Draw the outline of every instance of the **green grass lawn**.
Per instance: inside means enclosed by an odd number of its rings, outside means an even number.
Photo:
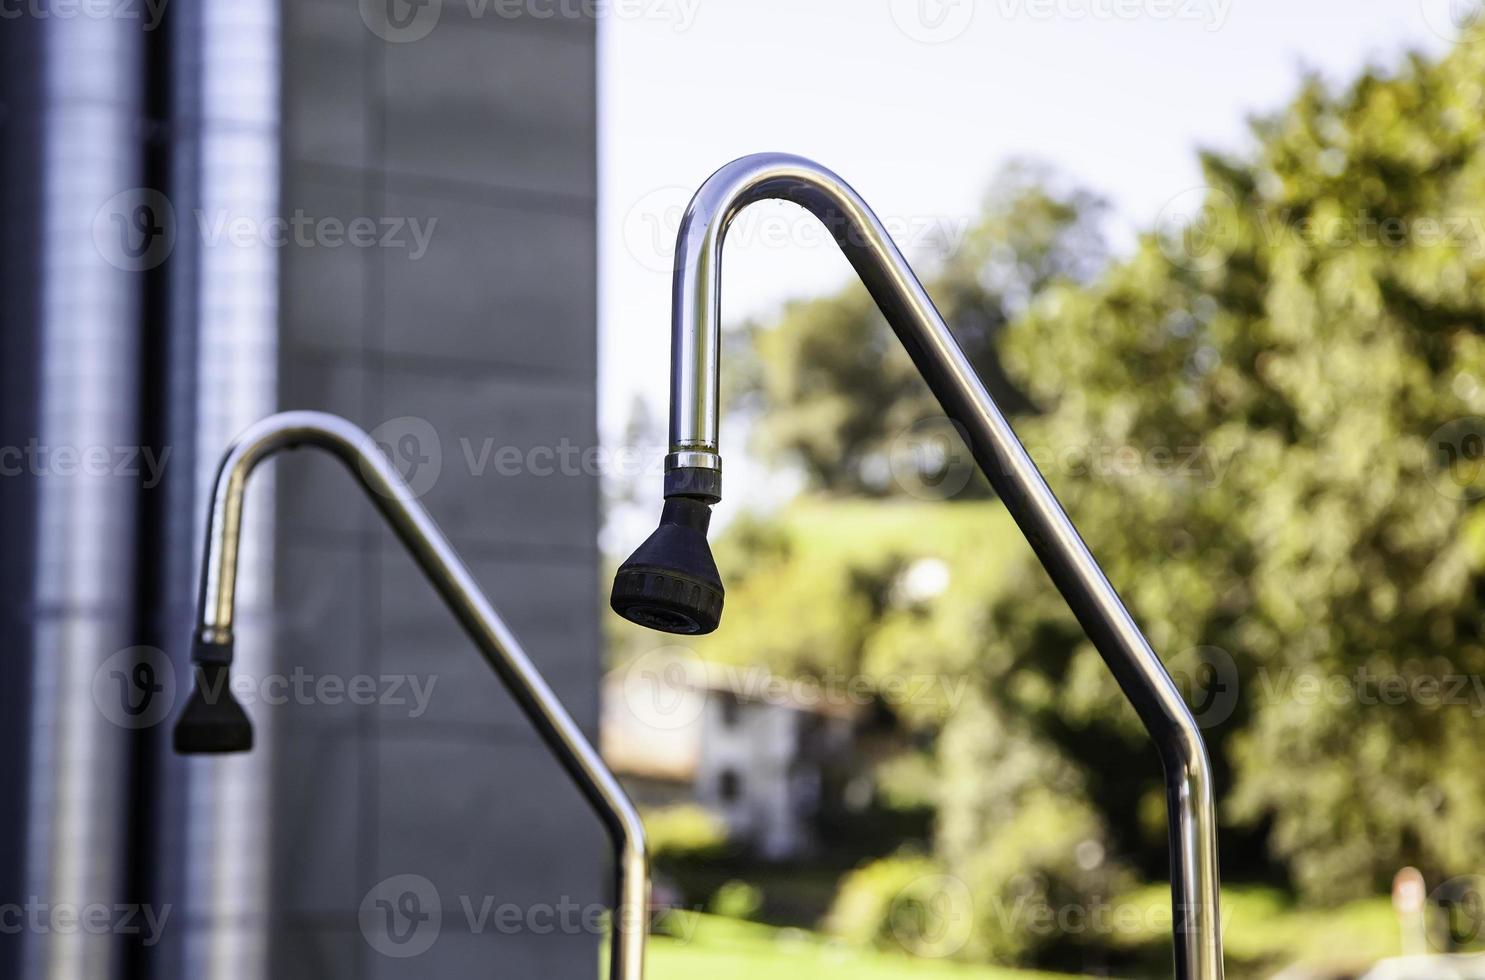
[[[998,968],[966,966],[840,946],[812,933],[790,929],[779,929],[712,916],[686,913],[684,922],[675,923],[671,930],[688,938],[652,937],[646,975],[652,980],[841,980],[1059,980],[1060,975]]]
[[[1223,888],[1223,936],[1229,978],[1264,977],[1291,963],[1343,965],[1366,964],[1401,954],[1399,927],[1388,897],[1361,900],[1332,909],[1305,909],[1277,890],[1254,885]],[[1141,917],[1147,929],[1118,935],[1116,944],[1129,948],[1142,947],[1152,954],[1151,959],[1161,957],[1169,942],[1169,886],[1151,885],[1121,898],[1120,903],[1148,909],[1150,913]]]
[[[647,974],[651,980],[889,980],[1069,980],[1067,975],[928,960],[840,945],[816,933],[688,912],[679,913],[666,924],[669,935],[652,935]],[[1387,899],[1379,898],[1324,911],[1297,909],[1277,892],[1266,888],[1241,887],[1224,890],[1224,915],[1229,977],[1242,978],[1268,976],[1288,962],[1363,964],[1398,954],[1397,928]],[[1143,947],[1152,962],[1165,962],[1169,946],[1168,921],[1152,913],[1148,932],[1122,935],[1114,944],[1128,950]],[[1164,886],[1152,886],[1125,897],[1123,902],[1148,903],[1156,910],[1168,907],[1169,895]]]

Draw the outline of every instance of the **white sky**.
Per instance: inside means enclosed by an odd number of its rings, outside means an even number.
[[[1129,242],[1132,229],[1148,227],[1169,199],[1200,183],[1195,147],[1242,148],[1247,114],[1275,110],[1293,94],[1304,67],[1348,79],[1370,61],[1392,65],[1406,47],[1441,53],[1455,33],[1449,19],[1467,0],[600,0],[610,5],[600,20],[600,426],[606,440],[617,442],[637,393],[663,418],[668,397],[669,261],[676,222],[691,191],[721,164],[752,151],[781,150],[813,157],[843,175],[884,218],[907,253],[928,231],[958,228],[975,214],[988,181],[1003,161],[1020,157],[1040,158],[1112,202],[1114,243]],[[832,245],[786,206],[760,205],[746,214],[729,240],[723,294],[724,322],[770,311],[789,298],[826,294],[847,281],[851,271]],[[957,37],[924,44],[935,23]],[[742,446],[725,454],[732,473]]]

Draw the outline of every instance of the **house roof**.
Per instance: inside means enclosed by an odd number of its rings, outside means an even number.
[[[782,678],[757,668],[736,668],[703,662],[693,656],[679,655],[640,660],[606,674],[602,689],[600,744],[602,756],[616,772],[656,779],[685,782],[692,780],[700,760],[702,736],[701,720],[706,702],[726,697],[745,707],[786,710],[852,723],[866,711],[866,702],[849,692]]]

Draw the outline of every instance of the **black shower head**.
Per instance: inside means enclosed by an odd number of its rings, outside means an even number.
[[[198,638],[193,656],[195,684],[174,729],[174,749],[179,754],[222,754],[250,751],[253,745],[253,729],[244,709],[232,693],[230,683],[231,644],[209,644]]]
[[[618,570],[611,593],[612,610],[634,623],[660,631],[678,634],[705,634],[716,630],[722,613],[724,589],[706,537],[711,514],[710,504],[701,497],[679,495],[666,498],[660,525]]]

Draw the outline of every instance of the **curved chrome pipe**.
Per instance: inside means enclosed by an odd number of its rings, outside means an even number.
[[[961,350],[925,290],[870,207],[838,175],[807,159],[783,154],[757,154],[733,161],[708,179],[692,200],[679,229],[673,286],[672,407],[666,495],[720,496],[719,413],[719,351],[722,247],[730,224],[745,207],[764,199],[783,199],[807,209],[829,229],[946,412],[959,426],[973,454],[1157,744],[1166,775],[1171,844],[1176,976],[1182,980],[1219,980],[1223,975],[1216,826],[1211,768],[1202,736],[1183,698]]]
[[[307,446],[324,450],[340,460],[364,489],[541,736],[604,823],[617,853],[617,904],[614,911],[609,976],[617,980],[642,980],[649,896],[649,878],[645,832],[640,817],[621,786],[523,650],[439,528],[368,434],[341,417],[317,412],[286,412],[264,419],[243,432],[227,450],[216,479],[209,522],[193,660],[199,669],[230,664],[233,637],[236,570],[245,485],[258,464],[277,451]]]

